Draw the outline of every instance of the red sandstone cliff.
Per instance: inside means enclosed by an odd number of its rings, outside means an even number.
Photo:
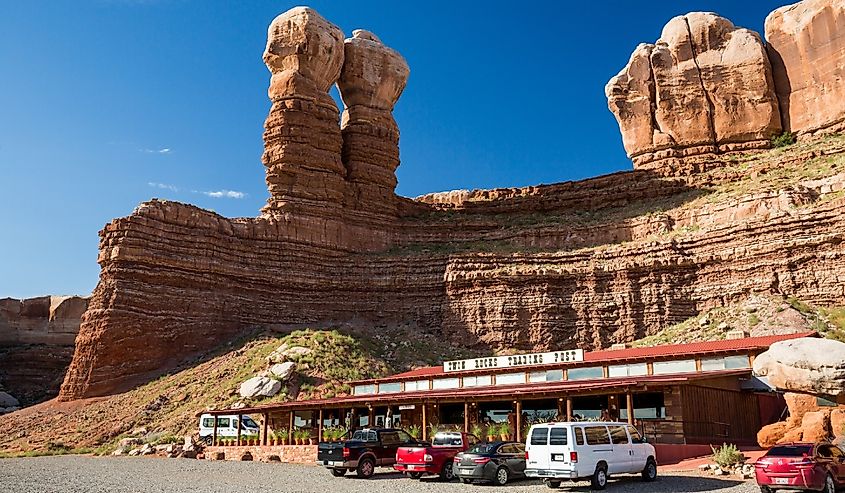
[[[548,186],[428,195],[412,201],[394,195],[399,133],[391,113],[409,75],[405,61],[370,32],[358,31],[349,39],[310,8],[296,8],[278,17],[270,27],[264,59],[272,74],[269,92],[272,106],[266,122],[264,160],[271,197],[259,218],[228,219],[189,205],[155,200],[140,205],[132,215],[112,221],[100,232],[101,277],[84,317],[73,361],[62,388],[61,399],[73,399],[122,391],[254,326],[408,327],[465,343],[526,350],[572,347],[600,347],[641,337],[712,307],[736,301],[756,291],[785,294],[823,305],[845,302],[845,198],[845,142],[836,138],[812,141],[782,152],[759,152],[721,156],[722,152],[767,146],[769,135],[782,129],[767,55],[760,37],[717,16],[692,14],[674,23],[648,57],[632,59],[623,91],[620,76],[610,92],[630,154],[672,159],[672,166],[638,166],[636,171]],[[343,117],[326,91],[337,81],[344,104]]]

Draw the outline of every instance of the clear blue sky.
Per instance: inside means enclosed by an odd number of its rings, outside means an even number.
[[[97,233],[112,218],[128,215],[139,202],[157,197],[192,203],[228,216],[255,216],[267,198],[261,157],[263,121],[270,106],[265,94],[269,75],[261,60],[268,24],[276,15],[297,4],[281,1],[143,0],[13,1],[0,1],[0,260],[0,298],[90,292],[98,282]],[[348,34],[355,28],[367,28],[404,55],[412,68],[409,83],[394,112],[402,133],[398,193],[407,196],[459,188],[484,188],[552,183],[629,169],[615,121],[607,109],[602,87],[625,63],[638,42],[654,42],[668,18],[693,10],[712,10],[761,33],[765,15],[785,1],[616,1],[570,2],[416,2],[314,1],[309,4]]]

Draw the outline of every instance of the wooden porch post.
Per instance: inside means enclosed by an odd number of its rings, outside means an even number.
[[[634,415],[633,394],[629,389],[626,393],[627,409],[627,420],[630,425],[634,425]]]
[[[374,426],[374,418],[375,414],[374,407],[370,406],[368,408],[368,428],[373,428]]]
[[[558,398],[557,403],[557,413],[556,420],[563,417],[564,416],[563,409],[563,398]]]
[[[268,442],[268,429],[269,425],[268,420],[268,413],[264,412],[262,415],[263,421],[261,441],[261,446],[267,446]]]
[[[294,411],[292,408],[289,413],[289,437],[288,439],[290,444],[294,443],[293,439],[294,421]]]
[[[317,438],[318,442],[323,440],[323,410],[321,407],[319,410],[319,415],[318,436]]]
[[[517,399],[516,404],[516,421],[515,419],[516,426],[515,435],[517,441],[523,441],[521,436],[522,432],[521,427],[522,429],[522,401]]]
[[[469,432],[469,404],[465,400],[464,405],[464,432],[467,433]]]
[[[573,406],[572,397],[567,395],[566,400],[566,413],[567,421],[572,421],[573,417]]]
[[[236,442],[237,446],[241,446],[242,444],[241,436],[242,420],[243,415],[239,413],[238,418],[237,437]]]
[[[427,406],[424,402],[422,405],[422,439],[424,442],[427,438]]]
[[[217,444],[218,431],[217,422],[218,418],[216,415],[212,415],[213,421],[214,419],[213,431],[212,444],[216,446]]]

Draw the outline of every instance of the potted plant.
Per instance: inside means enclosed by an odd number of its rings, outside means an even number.
[[[470,430],[471,434],[475,436],[480,439],[482,438],[484,434],[484,430],[482,426],[480,424],[476,423],[471,426]]]
[[[486,433],[488,442],[492,442],[495,441],[498,434],[498,425],[495,423],[490,423],[487,427]]]
[[[439,430],[439,429],[438,425],[434,423],[430,423],[429,426],[429,437],[428,435],[429,440],[432,440],[436,434]]]
[[[279,443],[283,445],[287,444],[287,443],[289,436],[289,430],[287,429],[282,429],[277,432],[276,433],[277,439],[282,443]]]
[[[512,432],[510,424],[506,421],[499,425],[498,431],[501,439],[504,441],[509,440],[511,432]]]
[[[417,440],[419,440],[419,439],[421,435],[421,427],[418,425],[411,425],[408,429],[408,434],[413,438]]]

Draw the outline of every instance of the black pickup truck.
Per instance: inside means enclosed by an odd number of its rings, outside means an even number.
[[[329,469],[334,476],[339,477],[343,476],[348,472],[355,471],[359,478],[370,478],[374,473],[376,467],[392,467],[395,462],[397,449],[402,446],[423,444],[401,429],[363,429],[354,431],[350,437],[340,442],[319,442],[318,447],[317,463]]]

